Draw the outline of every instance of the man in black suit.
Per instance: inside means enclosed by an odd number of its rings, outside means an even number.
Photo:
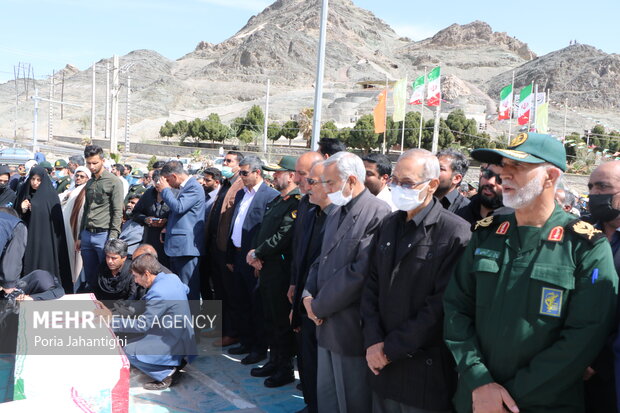
[[[322,180],[330,201],[338,207],[326,219],[324,236],[320,255],[313,265],[308,276],[303,302],[309,318],[317,324],[318,354],[318,378],[317,385],[319,412],[370,412],[371,396],[366,377],[366,365],[360,314],[360,302],[362,289],[368,274],[370,253],[373,239],[381,220],[392,211],[387,204],[374,196],[364,186],[366,171],[362,160],[353,153],[339,152],[325,161]]]
[[[393,200],[400,211],[384,219],[375,240],[369,277],[364,290],[361,307],[368,371],[373,392],[373,413],[411,412],[422,413],[449,413],[457,379],[453,359],[443,340],[443,313],[442,298],[453,268],[471,236],[469,223],[443,208],[440,201],[432,197],[439,186],[440,165],[436,157],[425,149],[412,149],[401,155],[394,171],[391,183]]]
[[[233,274],[233,279],[235,286],[231,300],[231,304],[234,308],[233,315],[233,323],[238,329],[241,345],[228,350],[230,355],[250,354],[240,361],[244,364],[255,364],[265,359],[267,355],[267,342],[262,330],[262,323],[263,315],[260,304],[260,299],[257,289],[257,278],[254,269],[246,261],[247,254],[251,249],[251,243],[262,222],[267,204],[279,195],[278,191],[265,184],[262,175],[262,161],[256,156],[251,155],[244,158],[239,164],[239,173],[245,187],[236,194],[234,210],[227,251],[227,267]]]

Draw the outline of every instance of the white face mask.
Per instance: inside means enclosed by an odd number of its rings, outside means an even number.
[[[398,185],[391,188],[391,194],[392,200],[394,204],[399,210],[404,211],[409,211],[414,210],[420,206],[424,202],[425,198],[420,199],[420,195],[424,188],[420,189],[406,189]]]
[[[333,204],[337,206],[343,206],[347,204],[351,201],[352,197],[351,193],[350,195],[345,197],[343,194],[343,190],[345,187],[347,183],[347,181],[345,181],[342,187],[339,191],[327,194],[328,197]]]

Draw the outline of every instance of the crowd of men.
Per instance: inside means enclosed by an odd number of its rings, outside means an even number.
[[[278,387],[294,382],[295,357],[307,412],[408,412],[412,413],[617,412],[615,371],[620,371],[613,352],[620,353],[620,342],[616,342],[618,272],[620,264],[620,161],[603,162],[589,177],[589,209],[581,219],[575,195],[562,183],[567,159],[562,143],[549,135],[523,133],[516,136],[507,149],[475,149],[470,156],[480,163],[479,183],[464,185],[469,159],[452,148],[434,154],[422,149],[407,150],[393,164],[387,156],[373,153],[360,157],[350,152],[336,139],[321,139],[318,151],[308,151],[298,157],[283,156],[277,164],[265,165],[259,157],[230,150],[224,157],[222,169],[210,168],[191,176],[179,161],[157,162],[148,173],[129,173],[127,165],[115,164],[108,172],[101,147],[86,146],[83,160],[78,157],[52,165],[31,165],[12,176],[8,167],[0,167],[0,207],[1,263],[0,285],[6,297],[21,299],[49,299],[78,291],[94,292],[99,300],[145,300],[149,311],[163,311],[156,299],[190,299],[187,307],[164,310],[187,314],[199,311],[192,302],[222,300],[221,336],[209,344],[240,358],[251,376],[264,378],[265,387]],[[174,384],[185,364],[194,358],[196,337],[214,337],[214,331],[186,330],[173,338],[183,343],[184,353],[153,358],[141,357],[140,346],[154,344],[165,350],[166,337],[153,341],[145,330],[132,326],[116,332],[145,334],[145,341],[134,342],[125,349],[132,364],[153,378],[144,388],[160,391]],[[58,203],[64,223],[42,233],[67,244],[53,247],[52,252],[69,258],[32,262],[28,255],[29,232],[40,231],[40,204],[52,215]],[[46,184],[60,194],[54,202],[41,195]],[[102,303],[100,316],[112,314]],[[7,192],[13,181],[18,195]],[[52,176],[41,176],[41,166]]]

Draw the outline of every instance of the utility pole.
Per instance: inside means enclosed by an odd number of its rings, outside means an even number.
[[[64,101],[64,88],[65,76],[65,72],[63,69],[62,74],[61,93],[61,102]],[[61,109],[60,107],[61,113],[61,120],[63,120],[64,116],[64,105],[61,105]]]
[[[110,64],[106,62],[106,88],[105,111],[105,119],[104,134],[104,138],[109,138],[110,128],[109,118],[110,116],[109,112],[110,104]]]
[[[439,127],[440,121],[441,96],[438,104],[436,107],[435,119],[434,124],[433,137],[432,144],[432,148],[431,152],[436,155],[438,148]]]
[[[92,68],[92,88],[91,111],[91,139],[95,139],[96,115],[96,63],[93,63]]]
[[[267,88],[266,99],[265,108],[264,131],[264,136],[262,148],[264,154],[266,155],[267,151],[268,129],[269,108],[270,88],[270,79],[267,79]]]
[[[37,152],[38,148],[37,141],[37,137],[38,115],[38,103],[40,99],[38,96],[38,90],[36,87],[36,83],[35,86],[35,92],[33,98],[34,102],[33,125],[33,152]]]
[[[130,139],[129,135],[130,127],[130,102],[131,78],[129,74],[127,76],[126,105],[125,128],[125,152],[130,152]]]
[[[15,104],[14,123],[14,143],[16,143],[17,133],[17,128],[18,106],[19,98],[18,87],[18,71],[15,66],[13,67],[14,71],[15,92],[16,94]]]
[[[55,72],[54,70],[50,80],[49,102],[48,119],[48,141],[49,143],[52,139],[53,133],[53,103],[52,103],[54,99],[54,86],[55,88],[54,81]]]
[[[116,54],[113,57],[112,86],[111,95],[111,115],[110,138],[110,152],[115,154],[118,150],[117,136],[118,122],[118,105],[119,83],[119,58]]]
[[[312,134],[310,149],[314,151],[318,149],[318,140],[320,135],[321,121],[322,99],[325,58],[326,30],[328,18],[328,0],[322,0],[319,41],[317,69],[315,86],[314,107]]]

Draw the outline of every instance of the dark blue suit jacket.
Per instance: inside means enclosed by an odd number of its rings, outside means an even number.
[[[162,191],[161,195],[165,203],[170,209],[166,229],[164,248],[165,253],[170,257],[193,256],[199,256],[204,252],[205,230],[205,201],[204,190],[195,178],[191,177],[185,186],[180,191],[177,196],[168,188]]]
[[[244,220],[242,228],[242,238],[241,253],[245,256],[250,251],[252,239],[258,230],[263,219],[267,204],[279,195],[280,193],[263,182],[260,186],[251,202]],[[236,193],[235,200],[234,211],[228,238],[227,259],[227,263],[234,264],[234,255],[236,248],[232,242],[231,237],[235,221],[238,214],[240,205],[245,193],[243,188]]]

